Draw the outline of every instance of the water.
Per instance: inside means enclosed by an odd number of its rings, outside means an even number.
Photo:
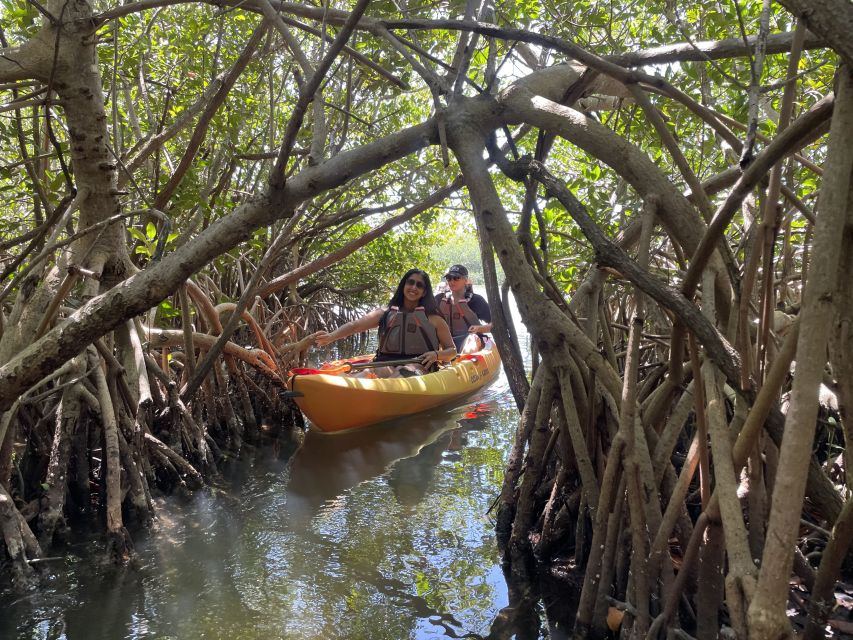
[[[0,594],[0,640],[235,639],[321,639],[385,640],[486,637],[502,610],[512,611],[488,511],[500,491],[505,463],[519,418],[503,372],[494,383],[458,405],[342,434],[324,434],[311,429],[293,461],[282,460],[273,449],[263,450],[224,469],[222,482],[187,499],[172,497],[158,501],[156,527],[135,539],[136,565],[122,569],[101,561],[104,543],[92,540],[71,545],[64,559],[47,563],[43,589],[28,595]],[[500,637],[561,636],[539,624],[537,611],[531,611],[535,620],[516,636],[511,630]],[[527,336],[513,308],[523,347]]]
[[[185,499],[160,500],[156,528],[136,541],[137,567],[121,569],[97,562],[99,542],[75,543],[66,559],[49,563],[43,590],[24,596],[3,595],[0,638],[54,639],[221,638],[368,638],[372,639],[441,638],[488,634],[491,624],[508,599],[488,511],[500,488],[504,463],[519,415],[503,377],[457,408],[446,408],[349,433],[329,435],[311,431],[290,465],[269,449],[227,468],[220,486]]]

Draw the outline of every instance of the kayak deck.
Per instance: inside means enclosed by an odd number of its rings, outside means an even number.
[[[328,432],[341,431],[365,426],[394,418],[425,411],[461,398],[481,388],[495,378],[499,372],[500,358],[494,345],[488,349],[463,357],[441,370],[420,376],[392,378],[360,378],[338,373],[322,373],[322,368],[315,373],[290,375],[287,389],[302,394],[294,400],[301,410],[318,429]],[[368,357],[363,356],[325,365],[329,370],[344,362],[354,363],[368,361]]]

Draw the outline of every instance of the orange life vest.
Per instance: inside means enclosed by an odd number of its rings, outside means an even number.
[[[435,328],[429,320],[422,306],[411,312],[402,311],[397,307],[390,307],[384,317],[384,322],[380,323],[379,347],[377,353],[381,355],[407,357],[414,357],[419,356],[429,351],[439,351],[439,339]]]
[[[446,321],[450,329],[452,337],[467,334],[469,327],[481,324],[480,320],[474,311],[468,306],[469,296],[459,301],[453,300],[452,293],[448,291],[438,302],[438,308],[439,312]]]

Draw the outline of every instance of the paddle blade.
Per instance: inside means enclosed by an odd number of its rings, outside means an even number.
[[[352,370],[352,365],[345,364],[335,368],[314,369],[310,368],[294,368],[290,370],[289,375],[314,375],[319,374],[336,375],[340,373],[346,373]]]
[[[318,374],[323,372],[317,369],[307,368],[294,368],[289,371],[289,376],[298,375],[309,375]]]

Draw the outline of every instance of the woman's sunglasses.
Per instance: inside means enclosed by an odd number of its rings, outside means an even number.
[[[406,285],[415,287],[421,290],[425,290],[426,286],[424,282],[417,280],[413,278],[409,278],[406,282]]]
[[[444,277],[446,281],[454,281],[459,280],[463,277],[461,276],[448,275]]]

